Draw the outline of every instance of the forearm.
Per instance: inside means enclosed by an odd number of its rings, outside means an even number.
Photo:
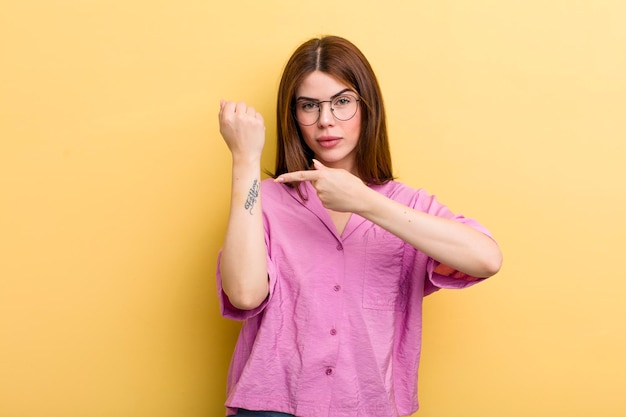
[[[492,239],[481,232],[467,225],[454,221],[414,210],[368,188],[362,200],[358,214],[385,229],[441,263],[472,276],[477,277],[487,277],[493,275],[499,270],[501,263],[501,254],[498,246]]]
[[[233,158],[231,198],[230,211],[227,230],[221,258],[220,267],[223,288],[230,301],[235,307],[243,309],[252,309],[261,304],[268,294],[268,282],[266,252],[262,217],[260,185],[260,163],[259,159],[244,160]]]

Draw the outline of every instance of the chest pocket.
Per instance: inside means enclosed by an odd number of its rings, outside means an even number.
[[[381,228],[375,226],[368,231],[365,241],[365,261],[363,279],[363,307],[368,309],[389,310],[404,310],[407,302],[407,280],[405,276],[403,265],[405,242]]]

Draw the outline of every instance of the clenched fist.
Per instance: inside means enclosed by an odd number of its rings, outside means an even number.
[[[265,136],[265,129],[264,120],[261,114],[256,111],[253,107],[249,106],[242,102],[237,103],[230,101],[221,100],[220,105],[219,118],[220,132],[232,154],[234,158],[260,158],[264,144]]]

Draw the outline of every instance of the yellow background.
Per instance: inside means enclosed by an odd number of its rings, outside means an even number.
[[[456,211],[481,220],[498,238],[506,259],[500,275],[470,290],[441,292],[425,301],[424,352],[420,376],[421,417],[482,416],[626,416],[626,275],[623,270],[626,230],[625,166],[626,137],[626,3],[618,0],[446,1],[293,1],[1,0],[0,17],[0,417],[194,417],[222,415],[226,372],[239,324],[220,319],[214,281],[215,257],[225,231],[230,179],[230,156],[217,131],[219,98],[245,100],[264,113],[268,131],[264,168],[273,168],[275,92],[282,67],[295,46],[314,35],[337,34],[349,38],[363,50],[379,76],[388,111],[395,171],[400,181],[429,190]]]

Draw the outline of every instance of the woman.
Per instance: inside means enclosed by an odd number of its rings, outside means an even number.
[[[349,416],[393,417],[412,414],[418,409],[416,377],[420,354],[422,297],[440,288],[464,288],[496,273],[501,265],[501,253],[496,243],[478,222],[453,213],[432,196],[393,180],[382,96],[375,76],[366,58],[351,42],[339,37],[330,36],[306,41],[292,55],[285,68],[279,87],[277,110],[277,152],[275,178],[260,181],[260,161],[265,131],[262,116],[247,104],[222,101],[219,115],[220,131],[232,154],[232,194],[228,229],[218,261],[218,284],[223,316],[244,321],[230,367],[226,405],[231,415],[320,417]]]

